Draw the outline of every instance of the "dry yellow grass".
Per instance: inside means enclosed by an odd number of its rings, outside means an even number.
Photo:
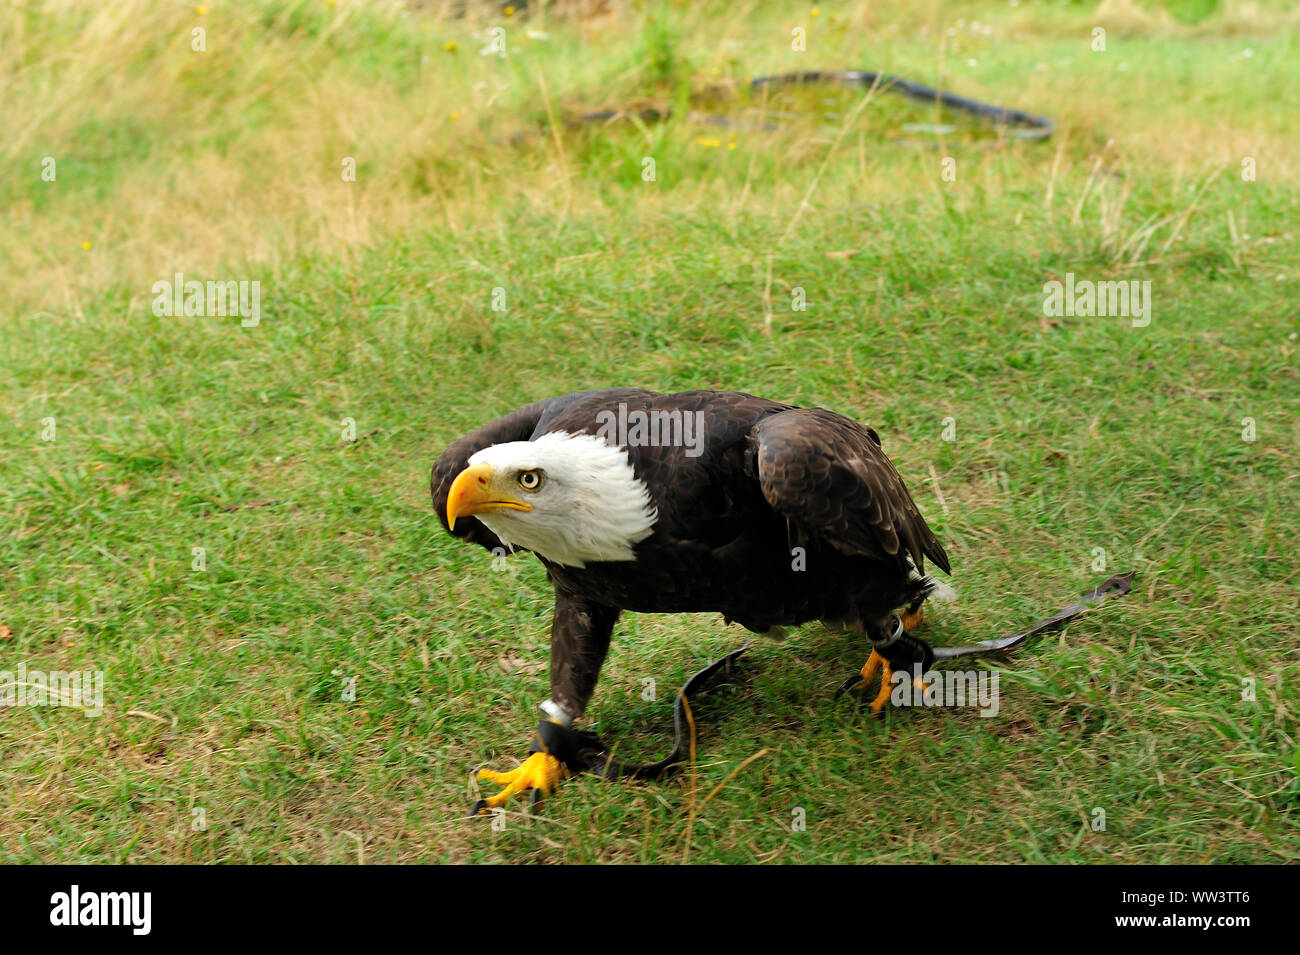
[[[566,107],[595,108],[655,82],[633,52],[653,15],[618,4],[599,18],[551,15],[510,21],[511,61],[480,55],[484,29],[499,20],[486,5],[470,19],[455,19],[444,7],[344,0],[336,5],[223,3],[198,9],[132,0],[109,4],[65,0],[54,4],[16,3],[0,11],[0,119],[10,133],[0,148],[8,191],[0,250],[0,274],[13,308],[79,310],[88,299],[116,286],[141,290],[182,262],[194,273],[277,265],[298,255],[348,256],[414,227],[456,231],[512,208],[552,209],[561,200],[568,214],[654,219],[721,202],[763,212],[796,207],[806,183],[788,178],[736,194],[729,179],[665,176],[661,187],[612,205],[596,191],[571,187],[575,172],[561,141],[544,131],[524,148],[501,142],[524,116],[561,115]],[[1270,177],[1300,175],[1282,90],[1259,89],[1260,109],[1204,108],[1195,101],[1255,64],[1240,58],[1242,45],[1295,27],[1297,11],[1234,2],[1207,24],[1183,25],[1127,2],[1050,15],[1017,7],[996,11],[977,29],[949,4],[934,3],[906,14],[864,4],[815,17],[775,14],[756,2],[737,4],[728,18],[680,7],[674,15],[675,53],[687,83],[703,88],[723,77],[813,67],[879,67],[1053,115],[1063,123],[1059,143],[1076,157],[1096,152],[1123,170],[1173,169],[1175,186],[1202,180],[1208,154],[1227,167],[1248,155],[1270,156]],[[1142,46],[1129,71],[1097,74],[1078,61],[1094,55],[1133,59],[1131,44],[1209,35],[1216,59],[1174,67]],[[1042,41],[1053,51],[1021,74],[1015,89],[991,84],[965,61],[991,58],[998,76],[1014,71],[999,43]],[[831,176],[818,186],[829,198],[868,201],[897,194],[898,182],[875,175],[850,181]],[[1193,98],[1152,110],[1170,81],[1166,69],[1199,88]],[[785,22],[807,22],[815,45],[806,55],[789,52]],[[779,162],[799,163],[825,146],[818,138],[794,141]],[[1112,30],[1109,53],[1091,54],[1086,31],[1094,20]],[[859,136],[844,145],[868,169],[880,144]],[[58,162],[58,183],[39,182],[45,156]],[[910,178],[933,189],[922,153]],[[345,156],[360,164],[356,183],[341,179]],[[979,173],[1000,188],[1007,174],[990,164]],[[195,28],[205,29],[206,52],[190,49]],[[647,144],[663,145],[657,132],[646,130]]]

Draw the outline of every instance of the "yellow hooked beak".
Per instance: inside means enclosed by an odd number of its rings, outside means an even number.
[[[456,477],[450,488],[446,506],[448,526],[453,530],[458,517],[507,509],[526,511],[532,510],[532,505],[512,497],[496,488],[493,470],[486,462],[466,468]]]

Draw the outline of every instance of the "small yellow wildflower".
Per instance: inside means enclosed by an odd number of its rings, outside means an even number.
[[[89,241],[83,241],[81,244],[81,248],[84,250],[90,250],[92,247],[92,243]]]
[[[443,45],[443,50],[447,52],[455,52],[457,48],[457,43],[453,40],[448,40]]]
[[[516,9],[512,6],[506,6],[503,11],[503,12],[506,17],[510,17],[514,15]]]
[[[205,16],[208,12],[208,8],[205,6],[195,6],[195,12],[197,16]]]

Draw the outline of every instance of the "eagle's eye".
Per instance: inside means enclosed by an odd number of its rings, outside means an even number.
[[[538,470],[526,470],[520,472],[517,480],[519,484],[524,490],[533,491],[537,490],[541,486],[543,479],[542,472]]]

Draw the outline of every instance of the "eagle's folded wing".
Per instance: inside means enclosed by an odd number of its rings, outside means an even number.
[[[921,572],[923,555],[950,574],[949,558],[924,521],[897,471],[881,448],[876,432],[824,409],[793,409],[763,419],[750,431],[750,444],[762,493],[770,505],[799,529],[828,543],[843,553],[903,563],[908,556]]]

